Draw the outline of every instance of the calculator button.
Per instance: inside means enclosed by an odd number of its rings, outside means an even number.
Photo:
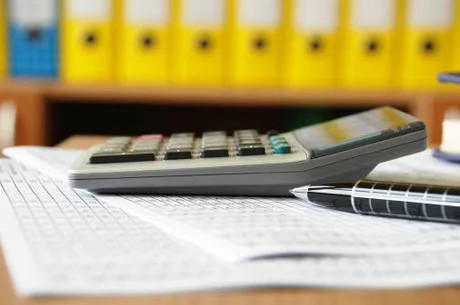
[[[227,135],[225,131],[207,131],[209,132],[204,132],[202,136],[204,138],[212,138],[217,137],[222,138],[220,137],[226,138]]]
[[[133,148],[128,151],[128,152],[133,153],[148,153],[155,154],[159,151],[158,150],[157,148]]]
[[[99,152],[104,153],[120,153],[124,151],[125,147],[101,147],[99,150]]]
[[[237,149],[237,154],[240,156],[248,156],[261,155],[265,155],[265,148],[261,145],[249,145],[245,146],[238,146]]]
[[[187,159],[191,159],[192,157],[192,153],[190,149],[174,149],[170,150],[167,150],[164,157],[165,160],[174,160]]]
[[[239,130],[235,131],[235,136],[250,135],[257,137],[258,135],[258,131],[253,129],[249,129],[247,130]]]
[[[193,140],[194,136],[194,134],[192,133],[175,133],[170,136],[170,141],[173,140],[185,140],[190,141],[188,140]]]
[[[152,140],[161,141],[163,139],[163,135],[159,134],[150,134],[148,135],[143,135],[138,137],[137,140],[138,141],[148,141]]]
[[[168,151],[181,150],[191,150],[193,146],[192,144],[176,144],[172,145],[169,145],[167,148]]]
[[[160,146],[160,143],[141,143],[143,144],[138,144],[134,145],[131,149],[132,151],[149,150],[158,150]]]
[[[272,147],[273,149],[273,153],[276,154],[287,154],[291,153],[291,148],[289,144],[285,143],[281,143]]]
[[[201,158],[209,158],[224,157],[228,157],[229,155],[228,149],[224,148],[206,148],[201,151]]]
[[[117,153],[95,152],[90,158],[90,164],[113,163],[134,162],[151,161],[155,161],[155,155],[151,152],[129,152]]]
[[[244,140],[239,142],[238,141],[237,146],[262,146],[262,145],[261,141],[257,140]]]
[[[227,149],[227,145],[226,143],[222,143],[218,142],[220,143],[212,143],[206,144],[201,146],[202,150],[205,149],[214,149],[223,148]]]
[[[286,139],[284,137],[276,135],[277,136],[271,136],[270,138],[270,142],[271,144],[275,144],[280,142],[285,143],[287,143]]]

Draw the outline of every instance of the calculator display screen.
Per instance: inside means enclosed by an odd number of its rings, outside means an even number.
[[[311,158],[327,155],[380,141],[415,131],[425,129],[424,124],[412,116],[389,107],[383,107],[378,109],[369,111],[355,115],[353,115],[300,129],[294,132],[296,137],[311,153]]]

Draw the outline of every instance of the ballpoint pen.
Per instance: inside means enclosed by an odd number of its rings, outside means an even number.
[[[294,195],[311,203],[325,207],[350,212],[361,214],[424,220],[446,222],[455,222],[460,223],[460,188],[456,187],[446,187],[430,185],[377,182],[361,180],[354,183],[344,183],[320,185],[309,185],[291,190]]]

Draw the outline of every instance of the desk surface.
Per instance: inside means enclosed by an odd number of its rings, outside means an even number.
[[[100,297],[32,298],[26,299],[17,297],[15,293],[3,259],[3,255],[0,248],[0,305],[31,304],[49,305],[56,304],[62,305],[101,304],[113,305],[126,304],[138,305],[143,304],[167,304],[171,305],[182,304],[236,305],[241,304],[314,304],[320,305],[325,304],[351,304],[355,305],[380,304],[392,305],[397,304],[413,305],[436,304],[459,304],[460,296],[460,286],[419,289],[381,290],[335,289],[270,289],[244,290],[216,292],[158,295],[134,297]],[[99,142],[105,138],[100,136],[73,136],[58,146],[66,148],[85,148]]]

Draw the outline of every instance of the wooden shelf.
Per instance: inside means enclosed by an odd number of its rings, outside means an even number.
[[[96,84],[67,84],[54,81],[13,81],[0,81],[0,92],[23,92],[40,94],[44,97],[52,99],[67,100],[93,100],[113,102],[163,102],[183,104],[228,105],[254,105],[259,106],[308,105],[320,103],[324,106],[324,103],[354,105],[381,105],[387,103],[404,105],[415,100],[430,98],[457,99],[460,95],[460,90],[428,91],[400,90],[396,89],[386,90],[331,88],[320,89],[316,88],[273,88],[253,87],[249,88],[217,87],[195,87],[171,85],[172,86],[146,85]]]
[[[337,88],[324,89],[310,88],[262,88],[200,87],[144,85],[94,84],[66,84],[55,81],[27,80],[23,81],[7,80],[0,82],[0,98],[13,100],[18,104],[19,112],[19,123],[24,125],[18,129],[18,144],[46,144],[45,123],[46,119],[45,106],[48,101],[59,102],[79,102],[138,103],[205,106],[216,106],[229,107],[233,106],[270,107],[297,106],[326,106],[347,107],[391,105],[405,108],[415,115],[424,120],[427,125],[431,142],[437,144],[440,140],[440,126],[445,105],[454,106],[460,103],[460,90],[454,87],[445,86],[446,90],[440,91],[376,90],[369,90]],[[21,128],[25,130],[21,134]]]

